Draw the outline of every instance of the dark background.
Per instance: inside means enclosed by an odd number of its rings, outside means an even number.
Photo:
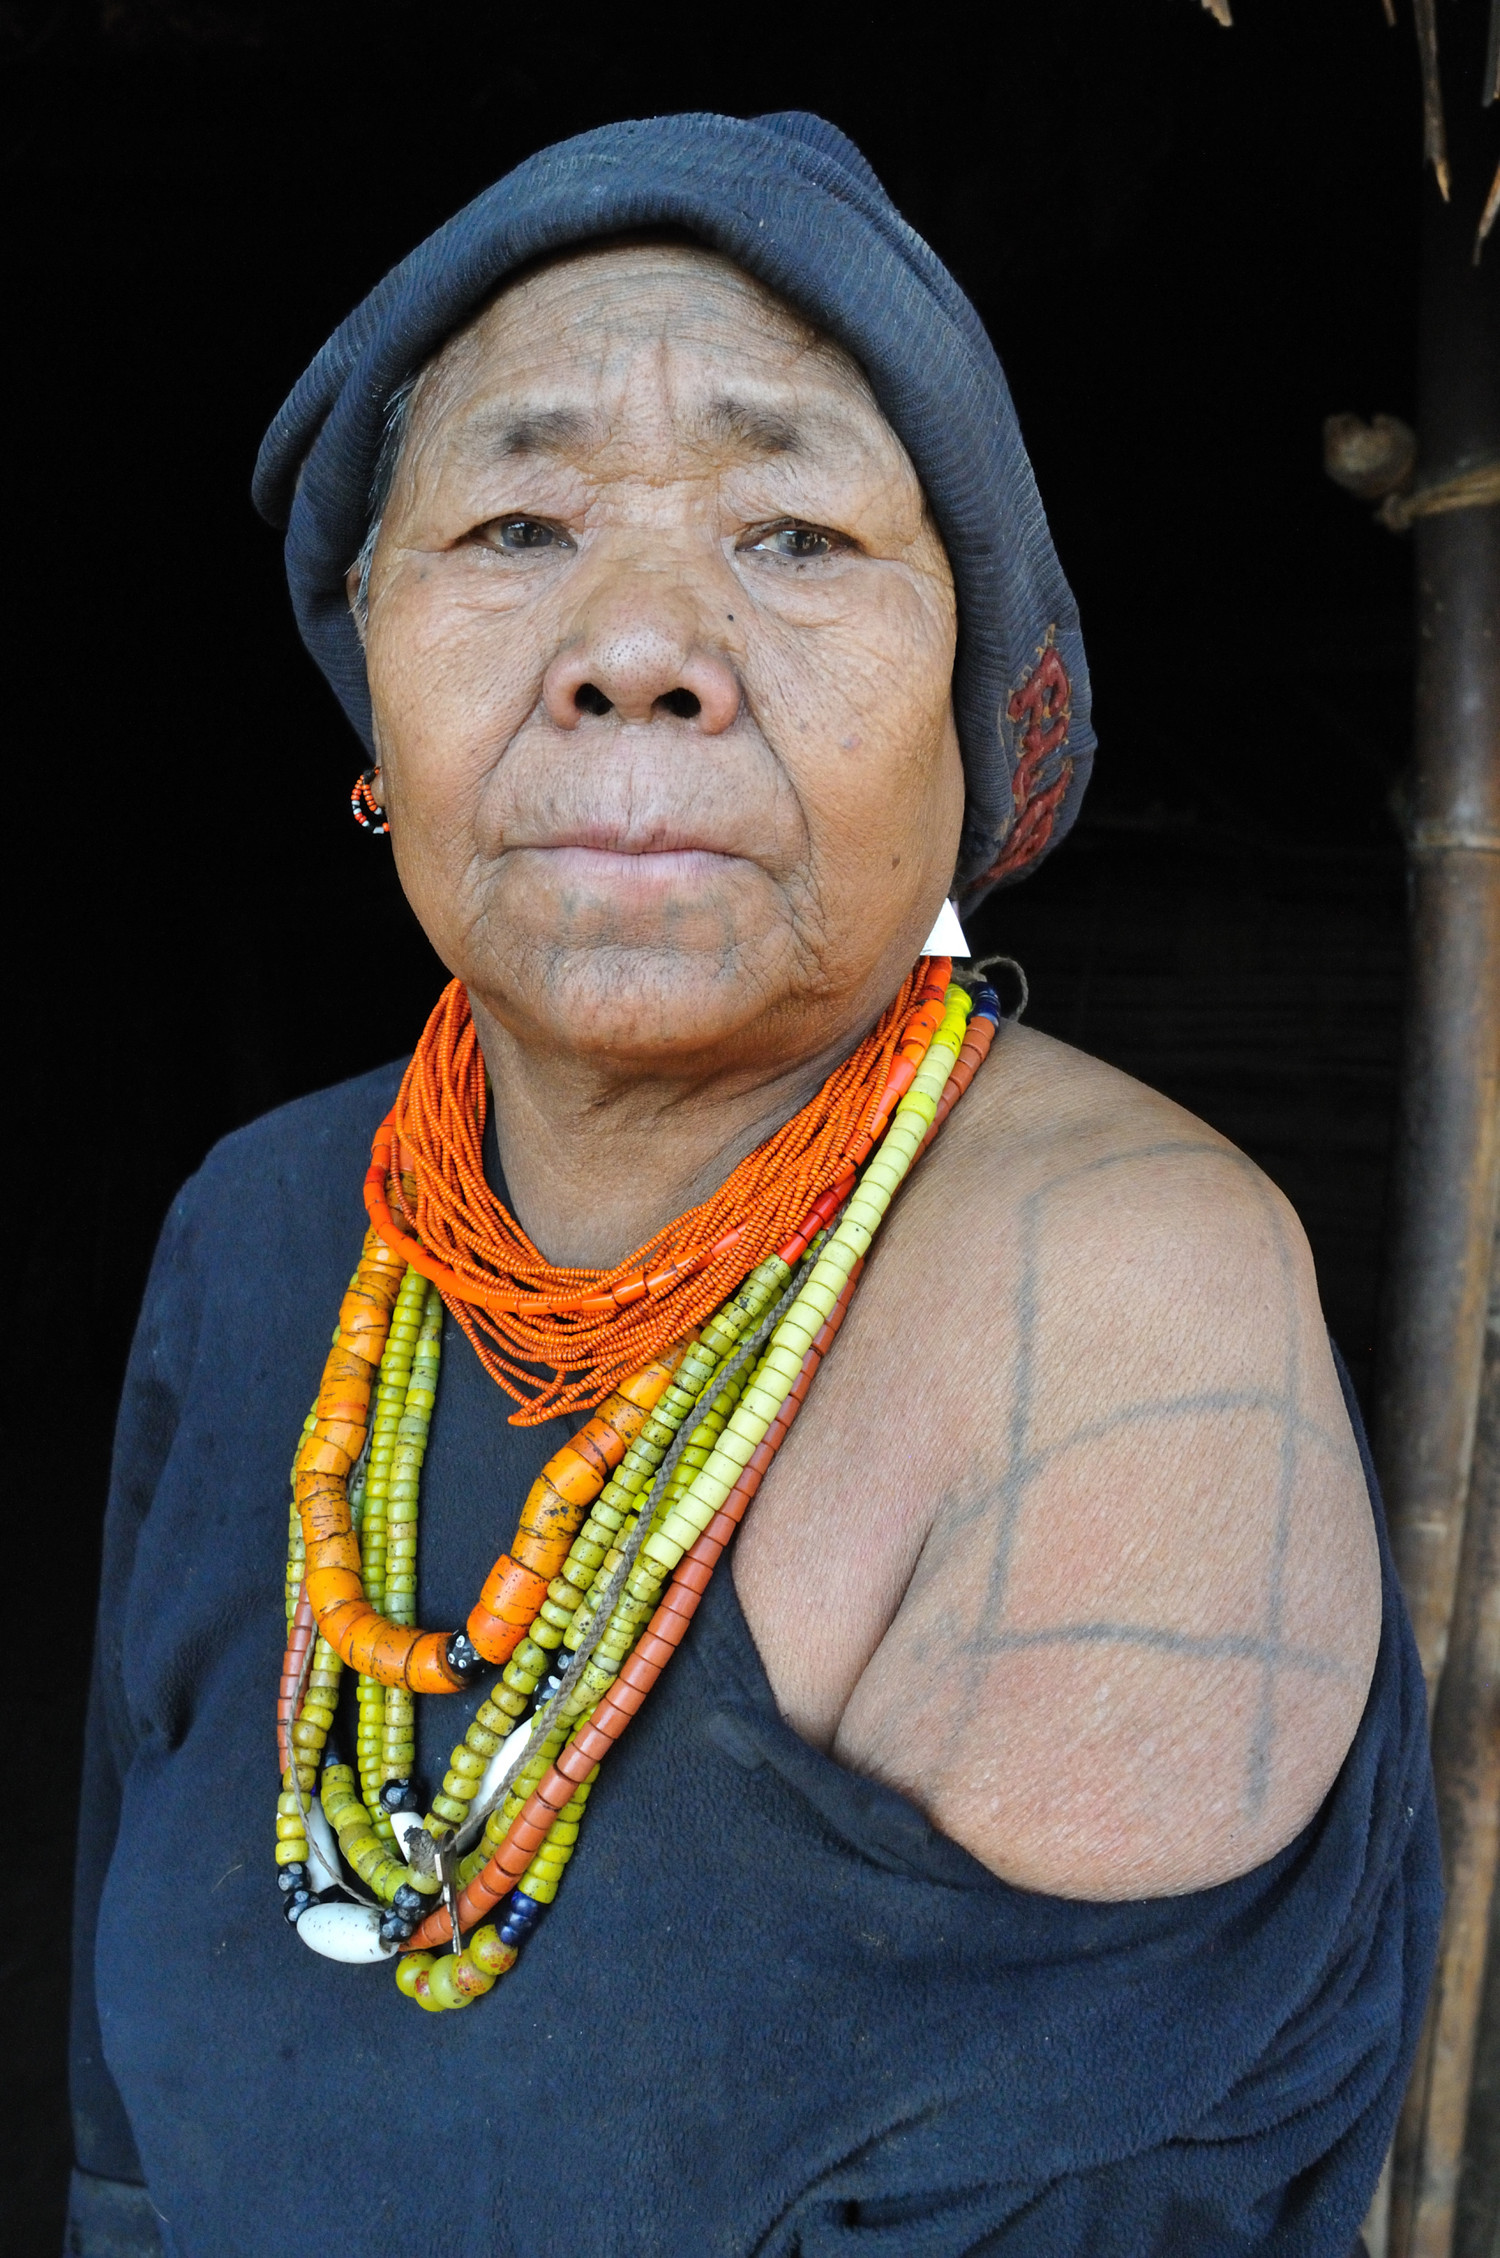
[[[1421,119],[1411,22],[1387,31],[1377,0],[1241,0],[1229,35],[1187,0],[1000,0],[986,8],[789,5],[589,11],[398,0],[310,0],[284,7],[0,4],[6,504],[6,894],[24,906],[10,949],[8,1407],[10,1882],[0,1987],[8,2250],[57,2250],[67,2150],[62,2078],[66,1911],[83,1694],[112,1405],[153,1239],[171,1194],[217,1137],[266,1108],[407,1049],[442,978],[396,890],[386,847],[351,824],[346,795],[362,755],[294,635],[274,536],[252,516],[246,489],[258,435],[325,333],[417,238],[538,145],[623,113],[812,106],[848,129],[977,301],[1005,360],[1091,648],[1101,752],[1089,804],[1064,853],[985,911],[977,937],[1025,960],[1036,1023],[1153,1081],[1235,1138],[1288,1191],[1310,1229],[1331,1322],[1363,1385],[1369,1379],[1403,979],[1403,883],[1396,815],[1410,704],[1409,549],[1321,477],[1318,426],[1330,409],[1412,411]]]

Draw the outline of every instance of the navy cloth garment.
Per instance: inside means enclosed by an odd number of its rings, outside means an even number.
[[[1089,684],[1074,600],[1060,569],[1001,366],[972,305],[932,251],[901,217],[856,147],[825,120],[794,111],[747,121],[704,113],[620,122],[549,148],[527,160],[439,229],[384,278],[323,347],[278,414],[261,449],[253,493],[263,515],[286,532],[286,566],[301,634],[367,746],[373,745],[363,653],[349,610],[344,579],[365,538],[389,400],[448,336],[489,299],[506,276],[542,255],[641,226],[678,225],[724,253],[798,308],[853,353],[915,465],[953,566],[960,623],[953,695],[969,790],[955,889],[973,898],[989,884],[1020,875],[1067,832],[1082,797],[1093,755]]]
[[[223,1142],[175,1204],[158,1253],[126,1387],[108,1528],[80,1872],[75,2063],[79,2179],[71,2248],[85,2258],[159,2247],[173,2258],[267,2258],[419,2246],[428,2258],[794,2258],[951,2258],[990,2251],[1002,2258],[1347,2258],[1395,2116],[1433,1954],[1440,1896],[1421,1677],[1383,1539],[1385,1626],[1367,1711],[1333,1792],[1307,1832],[1268,1865],[1222,1888],[1173,1899],[1099,1906],[1010,1888],[933,1830],[910,1803],[806,1746],[780,1720],[726,1568],[715,1580],[683,1648],[600,1777],[566,1885],[511,1975],[469,2013],[427,2017],[397,1994],[389,1968],[347,1968],[315,1957],[280,1918],[272,1850],[288,1462],[364,1227],[359,1191],[371,1134],[398,1083],[394,1067],[284,1109]],[[423,1620],[460,1623],[537,1467],[568,1423],[526,1432],[450,1324],[423,1488],[420,1564]],[[422,1703],[419,1762],[430,1783],[478,1694]]]

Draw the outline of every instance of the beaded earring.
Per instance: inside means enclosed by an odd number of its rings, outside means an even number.
[[[374,794],[374,783],[380,774],[379,765],[366,769],[357,779],[351,793],[351,810],[355,819],[361,826],[377,835],[388,834],[390,826],[383,809]]]

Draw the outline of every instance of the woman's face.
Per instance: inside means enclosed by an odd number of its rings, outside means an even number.
[[[704,250],[647,243],[573,255],[520,281],[448,346],[420,383],[370,569],[365,637],[382,781],[402,883],[436,950],[479,1004],[518,1036],[622,1063],[728,1055],[746,1067],[812,1053],[885,1003],[916,955],[952,879],[964,796],[950,697],[956,616],[951,575],[911,464],[853,363],[730,263]]]

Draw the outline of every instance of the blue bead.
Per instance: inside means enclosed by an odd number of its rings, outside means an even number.
[[[974,996],[972,1016],[985,1017],[999,1024],[1001,1020],[1001,1007],[998,993],[990,986],[986,984],[977,989]]]
[[[518,1948],[523,1941],[526,1932],[522,1930],[515,1930],[508,1922],[500,1930],[501,1941],[510,1948]]]
[[[519,1916],[524,1920],[533,1921],[539,1916],[541,1909],[539,1902],[517,1891],[513,1893],[511,1919]]]

